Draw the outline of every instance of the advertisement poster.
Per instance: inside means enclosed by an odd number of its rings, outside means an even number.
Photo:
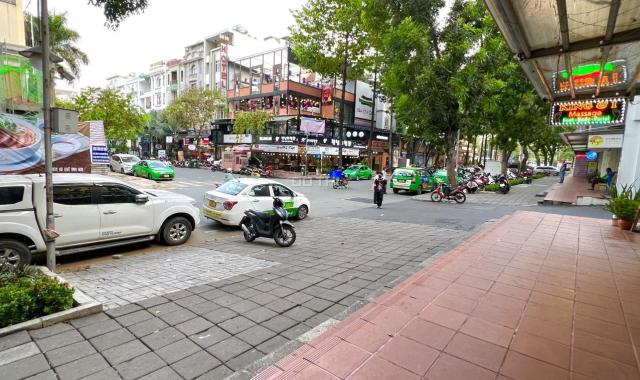
[[[103,144],[97,145],[99,144],[92,144],[90,148],[91,152],[91,164],[109,164],[110,161],[108,149],[107,145]]]
[[[43,120],[10,114],[0,114],[0,174],[21,174],[44,173],[44,139]],[[86,123],[86,127],[79,126],[78,133],[68,134],[52,134],[53,171],[71,173],[90,173],[91,169],[90,144],[90,126]]]
[[[355,113],[355,117],[357,118],[369,120],[372,118],[373,92],[371,86],[366,83],[357,80],[356,85],[356,94]]]
[[[623,143],[623,134],[610,134],[608,135],[589,135],[588,142],[588,149],[597,148],[621,148]]]

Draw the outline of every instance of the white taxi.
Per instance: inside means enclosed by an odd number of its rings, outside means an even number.
[[[273,197],[279,197],[284,203],[285,208],[288,212],[290,217],[295,217],[300,220],[306,218],[310,210],[310,202],[305,196],[276,181],[258,178],[240,178],[225,183],[216,189],[206,192],[203,201],[203,214],[206,218],[217,221],[226,225],[239,225],[244,216],[244,211],[251,209],[266,212],[272,210]]]

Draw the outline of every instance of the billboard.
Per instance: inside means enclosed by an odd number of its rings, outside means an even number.
[[[0,114],[0,174],[23,174],[44,173],[44,123],[42,119],[10,114]],[[91,173],[91,163],[90,148],[91,142],[89,137],[91,132],[90,123],[79,123],[79,133],[64,134],[60,133],[52,133],[53,172],[78,173]]]
[[[622,148],[623,140],[623,134],[613,134],[597,135],[589,135],[588,140],[588,149],[599,148]]]
[[[554,102],[551,108],[550,124],[555,126],[576,125],[596,125],[600,126],[624,124],[627,101],[625,98],[594,98],[596,99],[577,100]]]
[[[372,116],[373,96],[373,92],[371,86],[365,82],[357,81],[356,84],[356,90],[355,113],[355,117],[368,120],[371,120]]]

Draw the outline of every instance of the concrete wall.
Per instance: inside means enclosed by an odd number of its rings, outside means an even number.
[[[7,2],[0,2],[0,43],[6,43],[23,46],[25,45],[25,33],[23,7],[22,0],[16,0],[14,5],[11,1]]]
[[[621,185],[627,185],[634,184],[635,190],[640,190],[640,156],[640,96],[635,96],[633,100],[629,103],[629,108],[627,113],[624,137],[622,151],[619,168],[617,176],[617,181],[618,189],[621,189]]]

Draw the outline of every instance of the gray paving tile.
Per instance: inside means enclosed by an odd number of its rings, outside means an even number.
[[[196,317],[196,314],[192,312],[185,308],[181,308],[159,316],[159,317],[170,325],[175,325],[187,321]]]
[[[3,380],[16,380],[21,379],[44,372],[50,369],[49,365],[42,353],[38,355],[29,357],[9,363],[0,367],[0,373]]]
[[[132,313],[126,314],[122,316],[116,318],[116,321],[123,326],[126,327],[148,320],[154,318],[154,315],[146,310],[139,310]]]
[[[283,313],[282,315],[295,320],[299,322],[301,322],[311,317],[317,313],[312,310],[302,306],[297,306]]]
[[[0,351],[3,351],[7,349],[27,343],[31,341],[30,335],[25,331],[20,331],[12,334],[0,337]]]
[[[207,352],[208,352],[220,360],[220,361],[225,362],[251,349],[253,347],[245,342],[235,337],[230,337],[218,343],[207,348]]]
[[[208,301],[204,298],[194,294],[195,295],[187,296],[187,297],[176,300],[175,303],[183,307],[188,307],[200,303]]]
[[[151,373],[167,365],[153,352],[149,352],[126,362],[120,364],[115,367],[117,371],[124,380],[136,379],[143,376]]]
[[[132,341],[128,342],[101,352],[101,353],[107,360],[112,366],[131,360],[150,351],[141,341],[137,340]]]
[[[171,367],[167,366],[162,368],[140,378],[140,380],[175,380],[181,378]]]
[[[64,332],[56,335],[52,335],[42,339],[36,340],[36,343],[43,352],[45,352],[61,347],[84,340],[82,336],[78,331],[74,330],[68,330]]]
[[[186,336],[173,327],[169,327],[162,330],[153,333],[142,338],[143,342],[152,349],[155,350],[182,339]]]
[[[238,371],[252,363],[264,357],[264,354],[256,349],[252,349],[226,362],[225,365],[226,365],[235,371]]]
[[[220,361],[204,351],[200,351],[173,364],[171,366],[175,371],[187,380],[193,379],[210,371],[220,365]]]
[[[125,328],[121,328],[96,337],[89,340],[94,347],[101,351],[117,346],[137,338]]]
[[[243,300],[235,304],[229,305],[228,308],[240,314],[243,314],[247,312],[256,308],[260,307],[260,305],[256,303],[249,300]]]
[[[185,338],[161,348],[159,350],[155,351],[166,363],[171,364],[188,356],[192,354],[202,350],[202,348],[194,343],[189,339]]]
[[[255,323],[246,318],[242,316],[238,316],[233,318],[219,324],[217,325],[229,333],[234,335],[251,327],[255,325]]]
[[[100,354],[92,354],[92,355],[82,358],[55,368],[55,370],[61,380],[73,380],[82,378],[102,370],[110,366],[109,365]]]
[[[280,335],[277,335],[266,341],[256,346],[256,348],[260,351],[268,354],[278,349],[286,344],[290,340]]]
[[[143,308],[139,305],[135,304],[128,304],[123,306],[107,310],[106,313],[107,314],[113,318],[115,318],[128,314],[141,310]]]
[[[225,308],[220,308],[208,313],[201,316],[213,323],[220,323],[235,317],[239,314],[229,309]]]
[[[213,302],[209,301],[204,302],[193,305],[187,306],[187,310],[188,309],[198,315],[201,315],[206,314],[215,310],[221,308],[221,306]]]
[[[81,341],[46,352],[45,355],[51,365],[55,367],[77,360],[95,353],[97,352],[90,343],[86,341]]]
[[[156,296],[156,297],[147,298],[147,299],[140,301],[136,303],[143,308],[150,308],[154,306],[157,306],[164,303],[170,302],[170,300],[164,297],[160,296]]]
[[[109,320],[110,318],[106,313],[102,312],[102,313],[93,314],[88,316],[75,319],[69,322],[76,328],[80,329],[79,328],[90,325],[95,323]]]
[[[277,313],[267,308],[263,307],[259,307],[243,314],[243,316],[249,319],[258,324],[263,322],[277,315]]]
[[[217,326],[214,326],[209,329],[203,332],[189,336],[189,339],[201,347],[205,348],[210,346],[230,337],[231,335]]]
[[[246,342],[252,346],[257,346],[278,334],[264,327],[257,325],[256,325],[234,336]]]
[[[26,378],[26,380],[57,380],[58,378],[56,374],[55,374],[53,370],[47,370],[49,371],[42,372],[36,375]]]
[[[170,326],[159,318],[152,318],[136,324],[129,326],[128,330],[136,336],[136,337],[141,338],[150,334],[161,330]]]
[[[190,335],[198,333],[206,330],[213,326],[213,323],[201,317],[197,317],[182,323],[176,325],[175,327],[180,331],[186,335]]]
[[[69,330],[73,330],[73,326],[65,323],[59,323],[45,328],[34,330],[30,330],[29,333],[33,339],[43,339],[47,337],[62,333]]]
[[[78,330],[86,339],[90,339],[97,336],[122,328],[123,327],[114,320],[110,319],[108,320],[103,320],[93,324],[87,325],[78,329]]]
[[[277,315],[271,319],[261,324],[263,326],[277,333],[279,333],[288,329],[297,324],[298,323],[294,320],[285,316]]]
[[[110,367],[107,367],[107,368],[83,378],[82,380],[118,380],[122,378],[119,375],[116,371],[116,370]]]
[[[233,372],[233,371],[227,367],[223,365],[221,365],[210,371],[198,377],[197,380],[217,380],[226,378],[234,373]]]
[[[281,298],[264,305],[264,306],[278,313],[282,313],[296,306],[296,304],[288,300]]]

